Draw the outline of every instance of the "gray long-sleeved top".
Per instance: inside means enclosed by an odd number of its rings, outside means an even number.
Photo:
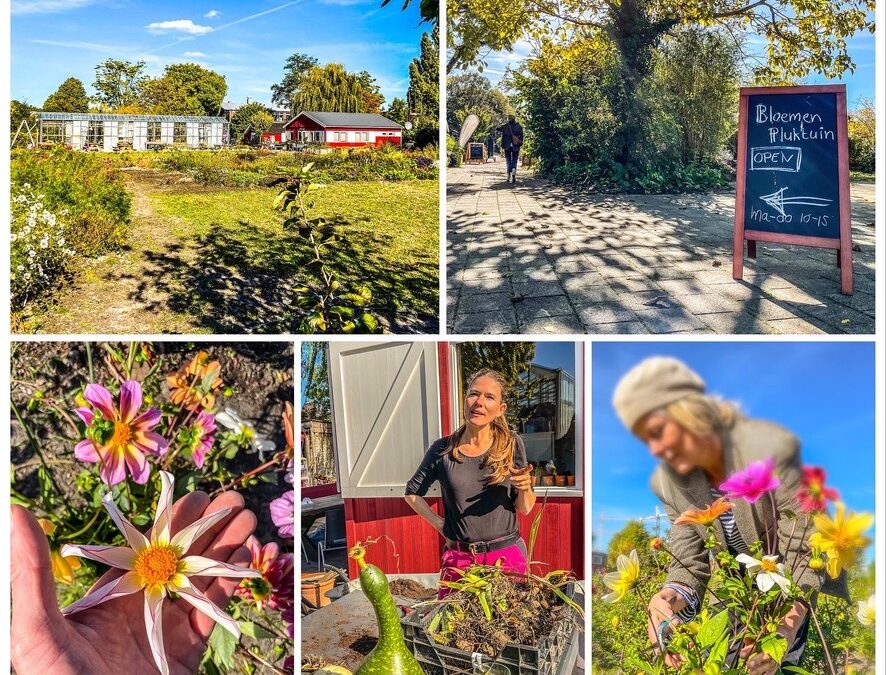
[[[405,494],[424,496],[435,481],[440,483],[444,509],[444,537],[466,543],[494,540],[517,532],[517,520],[515,503],[518,490],[512,486],[509,477],[498,485],[488,485],[488,479],[492,472],[486,465],[486,454],[476,457],[462,457],[461,462],[455,461],[447,450],[450,438],[444,437],[434,442],[426,452],[420,466],[407,484]],[[527,465],[525,446],[518,435],[514,455],[514,466],[521,469]]]

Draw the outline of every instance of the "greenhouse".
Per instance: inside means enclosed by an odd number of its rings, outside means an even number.
[[[43,144],[58,144],[77,149],[103,151],[161,149],[165,147],[216,148],[228,144],[228,122],[222,117],[156,115],[97,114],[81,113],[40,112],[38,143]]]

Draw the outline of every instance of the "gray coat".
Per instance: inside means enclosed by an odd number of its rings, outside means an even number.
[[[782,483],[774,493],[778,518],[778,552],[781,562],[798,572],[806,567],[801,577],[794,580],[803,590],[818,589],[821,583],[819,574],[805,566],[810,553],[803,536],[805,516],[801,514],[796,496],[802,477],[799,441],[796,436],[781,426],[765,421],[740,418],[722,439],[726,476],[754,462],[774,457],[775,471]],[[693,589],[701,601],[711,574],[711,557],[704,544],[707,533],[704,526],[682,525],[671,527],[669,549],[690,571],[675,563],[669,568],[667,581],[679,583]],[[713,502],[707,477],[701,469],[696,469],[683,477],[664,463],[660,463],[650,480],[652,489],[662,502],[672,523],[687,508],[704,508]],[[764,523],[771,523],[772,504],[767,494],[752,505],[741,499],[733,501],[733,511],[737,529],[748,546],[758,540],[766,541]],[[716,538],[725,547],[727,539],[718,519],[714,524]],[[799,515],[796,523],[784,515],[787,510]]]

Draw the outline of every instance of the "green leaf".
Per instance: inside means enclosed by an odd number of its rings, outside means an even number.
[[[795,673],[799,675],[815,675],[815,674],[799,666],[783,666],[782,670]]]
[[[758,643],[762,652],[770,657],[776,663],[780,664],[789,647],[785,637],[776,633],[764,636]]]
[[[243,634],[247,635],[255,639],[270,639],[276,636],[263,628],[252,622],[240,621],[239,625]]]
[[[224,670],[229,671],[233,670],[234,663],[233,658],[237,643],[237,639],[233,635],[220,625],[216,624],[209,638],[209,646],[212,650],[213,654],[213,661]]]
[[[360,322],[371,332],[378,332],[380,328],[380,324],[377,318],[372,314],[368,312],[364,312],[360,317]]]
[[[348,302],[356,307],[364,307],[368,305],[370,300],[365,297],[364,295],[356,293],[345,293],[340,296],[341,300]]]
[[[131,519],[131,523],[140,527],[149,524],[152,520],[152,515],[143,512],[135,514]]]
[[[701,628],[698,634],[698,639],[699,643],[702,648],[707,648],[712,646],[724,637],[729,626],[729,613],[724,610],[702,624]]]

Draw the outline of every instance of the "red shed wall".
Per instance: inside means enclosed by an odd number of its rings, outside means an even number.
[[[365,543],[367,539],[380,539],[369,550],[367,558],[386,573],[438,573],[443,541],[441,537],[400,498],[360,498],[345,500],[347,541],[349,547],[360,541]],[[534,558],[539,564],[533,571],[543,574],[556,569],[572,570],[579,579],[584,577],[583,512],[583,497],[550,497],[547,502],[535,545]],[[532,521],[543,500],[541,494],[533,513],[519,518],[520,530],[527,544]],[[441,499],[427,499],[436,513],[442,514]],[[349,573],[352,578],[357,575],[356,565],[350,560]],[[399,562],[394,554],[399,553]]]

